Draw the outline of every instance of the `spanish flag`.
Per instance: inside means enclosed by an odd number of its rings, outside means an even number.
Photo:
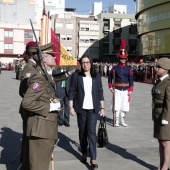
[[[41,26],[40,41],[40,45],[44,45],[48,43],[52,42],[54,43],[53,48],[54,51],[57,52],[56,57],[56,65],[66,66],[71,65],[77,65],[78,63],[76,59],[66,50],[60,42],[60,41],[53,30],[51,26],[51,21],[45,12],[45,4],[43,0],[44,7],[43,12],[43,16],[41,20]]]

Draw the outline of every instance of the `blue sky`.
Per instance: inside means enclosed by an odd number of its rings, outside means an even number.
[[[94,2],[100,2],[102,1],[103,7],[103,11],[108,11],[109,4],[112,5],[114,4],[127,5],[127,13],[130,14],[134,14],[135,12],[135,4],[134,0],[66,0],[65,1],[66,8],[76,8],[77,13],[84,14],[89,14],[89,13],[92,8],[93,1]]]

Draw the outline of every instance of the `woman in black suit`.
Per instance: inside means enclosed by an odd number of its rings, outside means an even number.
[[[104,107],[104,103],[103,90],[102,86],[101,77],[99,73],[94,73],[93,64],[92,60],[89,56],[85,55],[80,59],[81,69],[81,70],[82,71],[73,73],[71,80],[69,92],[69,110],[71,115],[75,114],[76,111],[77,115],[77,119],[79,131],[79,138],[82,154],[82,162],[86,164],[87,158],[87,148],[89,143],[89,152],[91,160],[90,163],[91,163],[91,167],[92,169],[96,169],[99,167],[96,163],[96,133],[97,115],[100,111],[101,116],[105,114]]]

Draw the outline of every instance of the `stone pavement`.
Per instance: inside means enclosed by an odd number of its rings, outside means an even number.
[[[127,128],[121,127],[112,127],[112,113],[110,109],[111,98],[111,94],[107,86],[107,78],[102,78],[104,90],[106,114],[107,127],[109,139],[109,143],[106,147],[97,149],[97,162],[99,166],[98,170],[148,170],[146,169],[155,170],[159,163],[158,142],[153,137],[153,123],[151,119],[151,92],[152,84],[135,83],[134,93],[132,94],[130,111],[126,117]],[[19,156],[12,165],[11,162],[12,160],[20,150],[22,130],[22,121],[18,112],[21,99],[18,93],[19,81],[15,79],[15,73],[11,71],[3,71],[0,75],[0,153],[1,151],[0,160],[0,170],[16,170],[19,165]],[[89,163],[90,159],[88,156],[88,163],[85,165],[80,162],[81,155],[79,146],[77,122],[76,116],[72,116],[70,121],[71,127],[59,126],[59,140],[54,150],[55,170],[83,170],[90,169],[90,165]]]

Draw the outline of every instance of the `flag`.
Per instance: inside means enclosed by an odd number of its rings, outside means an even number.
[[[55,54],[56,60],[56,65],[78,65],[78,63],[76,59],[66,50],[60,42],[60,41],[53,30],[51,26],[51,21],[47,15],[45,11],[45,4],[43,0],[43,15],[41,21],[41,26],[40,41],[40,45],[44,45],[48,43],[53,42],[53,51],[58,52]]]

